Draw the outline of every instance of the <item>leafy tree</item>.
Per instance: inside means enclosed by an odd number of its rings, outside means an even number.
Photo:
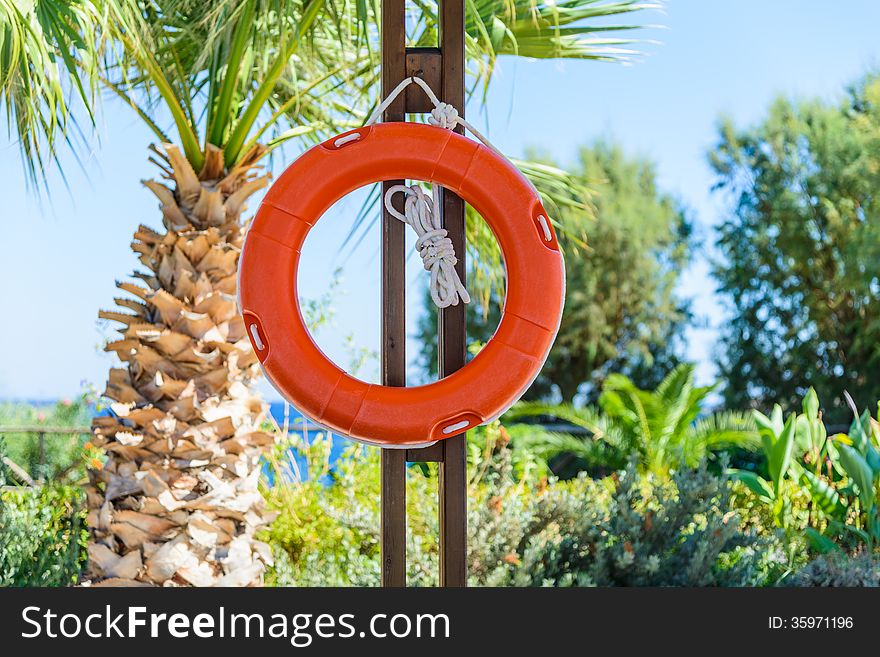
[[[577,233],[562,231],[559,236],[565,255],[567,283],[565,308],[556,343],[539,377],[526,396],[533,399],[557,393],[563,401],[572,402],[579,393],[593,400],[610,372],[626,373],[642,386],[657,386],[663,374],[676,364],[676,343],[689,316],[688,305],[676,296],[674,289],[680,272],[687,265],[691,243],[691,228],[683,212],[674,200],[657,189],[655,167],[646,159],[626,157],[619,145],[602,142],[581,149],[573,177],[585,186],[592,185],[596,191],[590,209],[562,206],[557,211],[565,217],[578,215],[589,242],[586,246]],[[500,318],[501,295],[497,291],[487,300],[477,298],[468,310],[468,329],[471,340],[482,342],[489,340]],[[422,362],[434,374],[437,366],[436,309],[426,297],[426,312],[419,327],[423,343]],[[477,262],[468,277],[479,276],[483,263]],[[577,222],[567,218],[561,223],[571,225]]]
[[[719,143],[709,158],[718,178],[717,187],[727,193],[731,210],[720,226],[717,244],[723,258],[714,269],[731,314],[721,334],[720,368],[728,383],[724,393],[728,404],[742,406],[751,403],[767,411],[774,400],[791,409],[810,386],[829,404],[824,419],[841,422],[847,416],[842,393],[847,390],[862,408],[880,399],[880,277],[880,110],[880,79],[872,74],[852,87],[842,102],[776,100],[765,119],[749,129],[738,129],[728,120],[721,123]]]

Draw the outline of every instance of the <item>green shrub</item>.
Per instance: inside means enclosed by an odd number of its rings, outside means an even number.
[[[771,582],[783,560],[772,534],[762,537],[741,530],[737,514],[730,509],[730,483],[709,473],[704,467],[680,473],[672,480],[637,473],[635,467],[612,477],[594,480],[584,475],[571,481],[547,480],[545,463],[509,449],[507,432],[497,424],[473,433],[469,446],[468,536],[469,584],[473,586],[600,585],[744,585]],[[307,446],[301,439],[292,446],[306,463],[297,465],[288,455],[289,445],[280,446],[272,460],[274,484],[265,491],[269,503],[280,515],[263,537],[274,547],[277,562],[269,581],[278,585],[375,585],[379,583],[379,450],[352,445],[329,467],[330,442],[322,438]],[[409,585],[435,585],[437,576],[437,480],[434,466],[410,467],[407,479],[408,538],[407,543],[407,576]]]
[[[852,556],[837,552],[832,553],[818,557],[791,577],[783,581],[784,585],[791,586],[814,587],[880,587],[880,557],[864,550]]]
[[[708,472],[704,465],[697,469],[678,472],[671,481],[640,473],[633,468],[599,482],[585,477],[549,488],[539,500],[537,515],[510,558],[497,566],[488,583],[523,586],[553,585],[638,586],[731,586],[762,585],[777,578],[785,560],[774,537],[760,537],[754,532],[744,532],[730,504],[731,488],[729,482]]]
[[[777,526],[774,508],[758,497],[743,483],[732,477],[731,507],[737,510],[743,530],[780,545],[786,556],[787,564],[785,570],[776,574],[777,578],[781,578],[805,566],[814,555],[806,534],[800,531],[784,531]],[[805,515],[809,508],[809,498],[789,481],[786,485],[792,489],[786,493],[794,508],[794,515],[801,516]]]
[[[283,586],[375,586],[379,584],[380,467],[379,450],[351,443],[330,467],[331,438],[322,434],[310,444],[296,438],[279,444],[270,459],[273,482],[263,490],[268,503],[280,515],[262,537],[272,545],[276,563],[268,582]],[[423,580],[423,574],[431,576],[436,559],[436,550],[429,556],[416,537],[428,535],[428,529],[419,525],[422,516],[416,512],[427,496],[423,495],[425,475],[413,470],[407,481],[408,517],[412,529],[407,550],[408,578],[411,585],[436,583]]]
[[[47,433],[41,446],[38,433],[15,433],[3,432],[6,439],[6,455],[25,470],[34,479],[72,483],[84,478],[83,447],[89,435],[52,434]],[[15,402],[0,403],[0,426],[55,427],[89,427],[93,412],[89,398],[84,395],[75,399],[65,399],[53,404],[34,404]]]
[[[62,586],[75,584],[86,561],[86,543],[88,534],[85,523],[84,496],[79,488],[64,486],[47,486],[42,488],[8,488],[0,492],[0,586]]]

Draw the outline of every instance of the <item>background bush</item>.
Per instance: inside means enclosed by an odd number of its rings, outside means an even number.
[[[38,488],[20,487],[6,487],[6,468],[0,462],[0,586],[64,586],[76,583],[86,561],[86,545],[88,534],[85,523],[84,494],[78,487],[53,485]],[[0,455],[4,449],[0,442]]]
[[[818,557],[793,576],[784,581],[784,585],[795,586],[848,587],[880,587],[880,559],[877,555],[863,551],[851,556],[836,552]]]
[[[470,586],[670,585],[757,585],[773,581],[782,568],[783,551],[772,534],[762,537],[741,528],[738,516],[730,507],[730,483],[702,469],[684,471],[665,482],[631,468],[620,474],[596,480],[583,475],[569,482],[547,478],[547,464],[509,449],[507,432],[497,424],[475,432],[469,445],[468,564]],[[330,442],[325,438],[306,445],[300,440],[293,446],[301,459],[291,459],[281,446],[272,459],[274,486],[265,492],[279,517],[263,537],[275,548],[276,564],[270,581],[278,585],[377,585],[379,581],[379,451],[352,445],[329,467]],[[409,585],[436,585],[437,561],[436,469],[425,464],[410,468],[407,483],[408,522],[407,575]]]
[[[844,422],[849,416],[842,393],[848,391],[861,409],[876,403],[880,395],[878,336],[880,332],[880,232],[880,200],[876,192],[880,179],[880,77],[874,73],[855,83],[841,102],[778,99],[758,125],[741,130],[728,121],[721,122],[718,143],[710,159],[718,178],[717,187],[727,194],[730,212],[719,228],[718,248],[722,256],[715,269],[720,294],[726,299],[731,316],[721,330],[720,375],[726,382],[725,401],[729,407],[755,406],[767,412],[775,401],[790,410],[811,385],[827,404],[826,420]]]
[[[56,434],[46,433],[42,451],[37,433],[4,433],[5,443],[5,454],[35,479],[68,483],[72,483],[84,478],[83,448],[88,439],[88,431],[83,435]],[[0,426],[57,427],[89,427],[94,410],[88,397],[82,396],[75,399],[64,399],[53,404],[7,403],[0,404]]]
[[[488,584],[526,586],[732,586],[763,585],[783,572],[784,554],[774,536],[762,537],[742,529],[737,513],[730,508],[730,486],[728,480],[714,476],[704,466],[696,470],[685,470],[665,481],[629,468],[618,475],[596,481],[583,476],[573,481],[554,484],[536,499],[534,515],[511,553],[517,557],[498,562],[484,581]],[[507,523],[501,518],[498,528]]]

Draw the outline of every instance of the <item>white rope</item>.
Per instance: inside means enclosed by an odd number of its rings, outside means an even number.
[[[430,272],[430,282],[429,287],[432,300],[438,308],[444,308],[458,304],[459,299],[465,303],[469,303],[470,298],[455,269],[457,262],[452,241],[447,235],[447,230],[439,226],[439,219],[434,212],[435,202],[438,197],[436,186],[432,184],[432,196],[427,195],[420,186],[395,185],[388,189],[384,198],[385,207],[390,214],[413,228],[418,236],[416,247],[422,259],[425,270]],[[405,194],[405,210],[402,215],[392,206],[392,196],[399,192]]]
[[[428,120],[429,124],[448,129],[453,129],[459,124],[474,135],[483,144],[497,154],[501,155],[499,151],[478,131],[469,123],[459,115],[454,106],[439,100],[430,87],[424,80],[418,77],[413,76],[404,79],[382,102],[371,115],[365,125],[371,125],[377,122],[395,99],[411,84],[415,83],[425,92],[434,107]]]
[[[439,309],[457,305],[460,299],[463,303],[469,303],[470,297],[455,269],[457,260],[452,242],[434,210],[440,199],[439,186],[432,183],[430,196],[418,185],[395,185],[387,191],[383,200],[385,208],[391,215],[412,227],[418,236],[416,247],[422,259],[425,270],[430,272],[430,292],[432,300]],[[407,77],[380,104],[364,125],[371,125],[377,122],[390,105],[410,84],[415,83],[422,88],[434,106],[428,119],[429,124],[442,128],[452,130],[461,125],[477,137],[480,141],[494,152],[499,153],[484,137],[459,115],[455,107],[439,100],[426,82],[419,77]],[[405,195],[404,213],[400,213],[393,207],[392,198],[397,192]]]

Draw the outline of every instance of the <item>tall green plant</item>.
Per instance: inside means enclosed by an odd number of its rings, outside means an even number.
[[[821,552],[862,544],[871,550],[880,538],[880,516],[878,512],[878,501],[880,473],[880,430],[867,411],[860,415],[856,412],[848,434],[827,435],[817,393],[811,388],[802,401],[802,414],[793,413],[784,421],[781,406],[775,405],[770,417],[756,411],[755,416],[766,461],[766,478],[755,472],[731,469],[732,476],[739,480],[761,501],[772,506],[774,519],[777,525],[787,530],[803,531],[815,549]]]
[[[784,484],[791,465],[791,458],[795,434],[795,420],[794,416],[783,424],[780,409],[779,413],[774,412],[774,419],[772,420],[756,413],[763,452],[767,462],[768,479],[765,479],[754,472],[731,468],[728,473],[741,482],[763,501],[772,506],[774,519],[779,526],[785,527],[789,525],[792,513],[791,499],[784,492]]]
[[[523,430],[521,438],[522,443],[549,456],[567,452],[584,459],[588,464],[620,468],[631,458],[636,458],[642,470],[665,476],[672,470],[683,464],[694,467],[710,453],[735,447],[753,447],[758,439],[749,416],[734,412],[717,413],[701,418],[702,405],[715,386],[696,386],[693,365],[680,365],[668,374],[654,391],[640,389],[627,377],[617,374],[608,377],[596,409],[592,407],[578,408],[569,404],[522,403],[514,407],[506,416],[509,420],[547,416],[573,424],[586,431],[587,436],[582,437],[562,432]]]

